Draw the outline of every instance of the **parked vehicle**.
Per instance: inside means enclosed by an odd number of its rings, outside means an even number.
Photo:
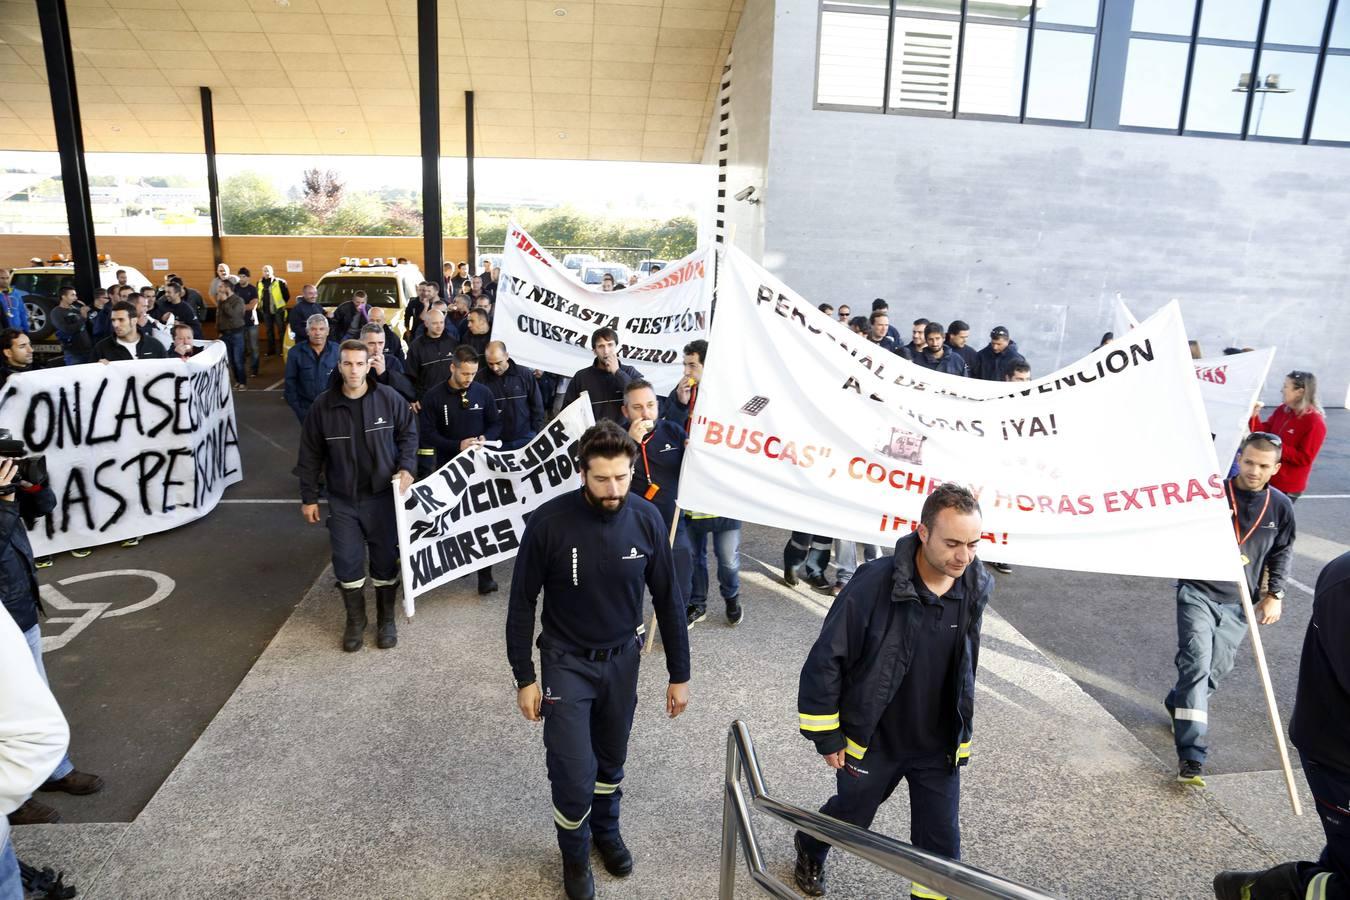
[[[654,259],[645,259],[640,262],[638,268],[637,272],[639,276],[644,278],[652,273],[663,269],[669,265],[669,261]]]
[[[342,257],[337,267],[321,276],[316,285],[318,293],[317,301],[330,318],[338,306],[352,299],[355,292],[359,290],[366,292],[366,305],[383,307],[387,310],[386,323],[401,339],[403,335],[405,308],[416,295],[416,285],[424,280],[420,267],[410,263],[399,265],[392,259]],[[290,330],[286,328],[283,355],[295,344]]]
[[[580,277],[581,270],[587,265],[593,264],[597,264],[601,261],[596,257],[590,254],[580,253],[570,253],[563,256],[563,265],[573,277]]]
[[[61,353],[61,348],[55,338],[51,320],[51,310],[57,305],[59,291],[64,285],[74,285],[74,265],[68,258],[58,255],[50,258],[46,264],[14,268],[12,275],[11,287],[24,303],[28,313],[30,338],[37,353],[44,355]],[[152,283],[136,268],[119,264],[101,254],[98,269],[98,282],[101,287],[108,288],[118,283],[117,271],[126,271],[128,285],[138,290]]]
[[[615,263],[596,263],[584,266],[580,273],[580,279],[583,284],[599,288],[605,274],[613,275],[616,285],[626,285],[629,277],[632,273],[628,266]]]

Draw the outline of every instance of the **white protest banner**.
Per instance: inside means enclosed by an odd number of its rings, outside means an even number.
[[[200,353],[188,359],[141,360],[54,368],[11,376],[0,393],[0,427],[24,442],[27,453],[44,455],[57,507],[30,532],[35,554],[40,557],[76,548],[90,547],[175,528],[211,512],[226,487],[243,479],[231,383],[222,342],[207,342]]]
[[[964,483],[979,495],[986,530],[979,554],[986,559],[1064,569],[1232,581],[1238,571],[1231,523],[1178,308],[1173,303],[1129,334],[1064,369],[1024,385],[983,383],[918,367],[851,333],[732,247],[723,260],[717,313],[680,484],[681,504],[704,512],[867,543],[891,543],[916,526],[923,501],[939,482]]]
[[[1247,430],[1253,404],[1259,396],[1273,360],[1276,348],[1272,347],[1216,358],[1204,358],[1192,361],[1215,447],[1217,462],[1222,472],[1226,473]],[[1139,324],[1122,299],[1117,296],[1116,321],[1134,328]],[[1117,340],[1127,332],[1117,331]]]
[[[405,613],[410,617],[414,614],[415,598],[451,580],[515,556],[527,516],[542,503],[580,486],[574,461],[578,440],[594,422],[588,394],[583,393],[523,448],[506,452],[477,448],[462,452],[435,472],[414,484],[401,500],[396,498]]]
[[[711,250],[700,250],[660,270],[628,289],[606,293],[582,284],[513,221],[508,229],[497,290],[492,338],[505,342],[513,359],[524,367],[569,376],[595,362],[589,341],[594,330],[608,325],[619,333],[619,361],[637,368],[662,396],[672,390],[682,375],[683,347],[695,339],[706,338],[711,313],[713,256]]]

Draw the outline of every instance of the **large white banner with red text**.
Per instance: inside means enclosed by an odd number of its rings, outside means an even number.
[[[672,390],[682,375],[683,347],[693,340],[707,337],[712,301],[713,256],[710,250],[699,250],[626,289],[608,293],[581,283],[513,221],[508,228],[497,289],[492,338],[505,342],[510,356],[523,367],[570,376],[595,361],[590,344],[592,333],[605,325],[617,330],[620,361],[637,369],[662,396]]]
[[[979,555],[989,560],[1075,570],[1222,580],[1236,577],[1237,553],[1214,450],[1177,304],[1170,305],[1120,339],[1065,368],[1029,383],[988,383],[928,371],[872,344],[830,318],[733,247],[723,258],[717,313],[680,484],[680,502],[689,508],[763,524],[870,543],[891,543],[917,525],[924,500],[939,482],[968,485],[981,501],[985,531]]]
[[[1201,397],[1214,441],[1218,463],[1226,471],[1247,431],[1253,403],[1258,399],[1273,360],[1276,348],[1271,347],[1238,354],[1193,360],[1193,366],[1200,385]],[[1118,296],[1115,314],[1117,339],[1128,334],[1139,322]]]

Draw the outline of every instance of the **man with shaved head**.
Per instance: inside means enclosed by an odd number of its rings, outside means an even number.
[[[519,366],[510,359],[503,341],[491,341],[486,346],[483,364],[476,379],[490,390],[495,400],[502,423],[501,437],[503,450],[518,449],[530,441],[545,425],[545,414],[539,387],[531,371]]]

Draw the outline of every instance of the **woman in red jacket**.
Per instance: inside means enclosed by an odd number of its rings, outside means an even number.
[[[1279,436],[1282,442],[1282,457],[1279,469],[1269,483],[1296,501],[1306,488],[1310,470],[1326,436],[1326,426],[1324,414],[1317,402],[1315,377],[1312,373],[1294,370],[1285,377],[1282,389],[1282,403],[1264,422],[1258,417],[1262,403],[1256,403],[1249,425],[1251,431],[1264,431]]]

